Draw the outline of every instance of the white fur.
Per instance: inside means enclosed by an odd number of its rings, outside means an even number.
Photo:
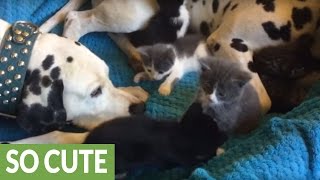
[[[189,13],[186,7],[186,3],[187,1],[185,0],[184,3],[179,9],[180,16],[177,19],[177,21],[183,22],[182,26],[179,31],[178,29],[177,36],[178,38],[182,38],[186,33],[188,29],[189,25],[190,18]]]
[[[144,27],[145,27],[149,19],[157,12],[158,8],[156,0],[134,0],[136,1],[128,0],[105,0],[93,1],[93,9],[88,10],[84,11],[72,11],[77,9],[83,4],[83,0],[80,1],[76,0],[71,0],[66,6],[59,11],[42,26],[39,28],[45,32],[47,32],[53,28],[51,24],[56,24],[63,21],[67,16],[67,19],[65,23],[63,35],[66,37],[77,40],[82,36],[88,33],[93,32],[106,32],[127,33],[142,29]]]
[[[217,105],[221,103],[217,97],[216,93],[216,89],[215,88],[213,92],[210,96],[210,100],[213,101],[211,102]]]
[[[66,110],[67,116],[67,120],[73,120],[73,123],[78,126],[83,127],[90,130],[104,121],[112,119],[116,117],[129,115],[129,106],[134,103],[139,103],[146,100],[147,94],[145,91],[140,88],[133,88],[129,89],[117,88],[113,85],[109,78],[109,69],[105,62],[90,51],[83,45],[79,46],[74,43],[74,41],[52,34],[43,33],[39,35],[38,39],[36,41],[33,49],[28,67],[29,70],[42,69],[42,61],[49,55],[54,55],[54,63],[51,69],[57,66],[61,67],[60,78],[63,82],[64,87],[63,98],[64,107]],[[37,96],[29,94],[23,101],[27,106],[35,103],[39,103],[45,106],[47,105],[48,89],[42,88],[43,91],[41,95]],[[0,19],[0,42],[2,39],[5,32],[10,26],[8,23]],[[91,97],[90,93],[99,86],[102,88],[102,94],[97,97]],[[74,57],[73,63],[68,63],[65,59],[70,56]],[[50,70],[46,72],[41,70],[41,75],[49,74]],[[22,142],[36,142],[36,140],[30,139]],[[40,138],[42,143],[47,138]],[[53,143],[49,137],[48,143]],[[58,138],[56,142],[60,142]],[[129,93],[134,90],[134,93]]]

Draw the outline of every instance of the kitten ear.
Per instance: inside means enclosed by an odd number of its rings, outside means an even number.
[[[174,64],[174,61],[176,56],[172,46],[167,46],[166,53],[165,51],[166,59],[171,61],[169,62],[172,64]]]
[[[142,46],[138,48],[137,47],[138,53],[139,51],[141,57],[144,64],[148,64],[150,61],[150,57],[148,51],[150,48],[149,46]]]
[[[250,81],[252,77],[250,73],[246,72],[242,72],[237,78],[233,79],[233,83],[234,83],[240,88],[241,88],[245,85]]]
[[[201,67],[202,72],[208,71],[212,69],[210,68],[209,64],[209,60],[211,59],[202,58],[198,60],[200,61],[199,62]]]

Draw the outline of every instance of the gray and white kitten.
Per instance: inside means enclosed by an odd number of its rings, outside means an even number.
[[[216,121],[219,129],[225,132],[233,134],[236,133],[247,133],[256,127],[260,118],[259,99],[253,88],[249,82],[252,78],[250,73],[241,69],[240,63],[228,60],[222,60],[210,58],[206,58],[199,61],[204,62],[203,69],[200,79],[201,89],[199,95],[199,100],[202,105],[205,114],[209,115],[212,119]]]
[[[208,56],[208,53],[205,41],[201,35],[188,35],[184,37],[179,39],[172,44],[167,44],[159,43],[154,45],[146,46],[142,46],[138,48],[142,58],[144,71],[137,74],[134,78],[134,82],[138,83],[142,80],[160,80],[167,76],[166,80],[161,84],[158,90],[160,94],[166,96],[170,94],[176,81],[182,78],[186,73],[193,72],[199,72],[201,66],[198,60],[200,57],[204,57]]]

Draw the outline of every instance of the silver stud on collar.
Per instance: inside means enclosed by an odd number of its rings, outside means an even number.
[[[12,41],[12,38],[14,38],[10,35],[9,34],[6,38],[7,41]]]
[[[19,35],[23,32],[21,30],[17,29],[15,29],[14,32],[15,34]]]
[[[5,71],[1,70],[0,72],[0,76],[3,76],[5,73]]]
[[[1,63],[4,63],[8,61],[8,58],[6,57],[1,57],[0,60]]]
[[[2,85],[4,84],[0,83],[0,87],[4,86]]]
[[[29,52],[27,48],[23,48],[21,51],[22,54],[27,54]]]
[[[5,82],[6,85],[10,85],[12,82],[12,80],[10,79],[6,79]]]
[[[25,38],[23,36],[19,35],[17,36],[15,36],[14,40],[19,43],[23,43],[25,40]]]
[[[10,91],[7,90],[2,93],[6,96],[10,94]]]
[[[18,63],[18,67],[19,65],[20,67],[25,65],[25,62],[23,61],[19,61]]]
[[[27,37],[30,35],[28,32],[24,31],[22,34],[22,36]]]
[[[13,93],[14,92],[16,92],[20,89],[17,87],[16,87],[12,88]]]
[[[13,71],[15,69],[14,66],[10,66],[6,69],[10,72]]]
[[[11,58],[17,58],[18,57],[18,53],[14,52],[11,54]]]
[[[16,102],[17,98],[16,97],[12,97],[14,98],[11,98],[11,102]]]
[[[6,44],[4,48],[7,50],[9,50],[13,47],[9,44],[7,44],[7,46]]]
[[[10,102],[8,100],[4,100],[3,103],[4,104],[8,104]]]
[[[15,80],[20,80],[21,79],[21,75],[20,74],[16,74],[14,77]]]
[[[27,45],[29,46],[33,43],[31,41],[27,41],[26,44]]]

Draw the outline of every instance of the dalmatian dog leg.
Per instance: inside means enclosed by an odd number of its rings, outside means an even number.
[[[86,138],[89,133],[88,132],[82,133],[70,133],[58,131],[54,131],[49,133],[37,136],[24,139],[16,141],[9,142],[7,143],[14,144],[80,144],[84,142]]]
[[[76,40],[77,40],[82,36],[88,33],[93,32],[104,32],[127,33],[132,32],[141,29],[146,26],[149,19],[154,15],[157,10],[157,2],[154,0],[138,0],[134,1],[128,0],[121,1],[113,0],[105,0],[96,5],[93,9],[85,11],[73,11],[69,12],[66,18],[63,36]]]
[[[49,19],[43,24],[39,28],[41,32],[49,32],[56,26],[60,23],[63,22],[66,16],[70,11],[79,9],[86,1],[87,0],[68,0],[70,1],[53,16]]]

